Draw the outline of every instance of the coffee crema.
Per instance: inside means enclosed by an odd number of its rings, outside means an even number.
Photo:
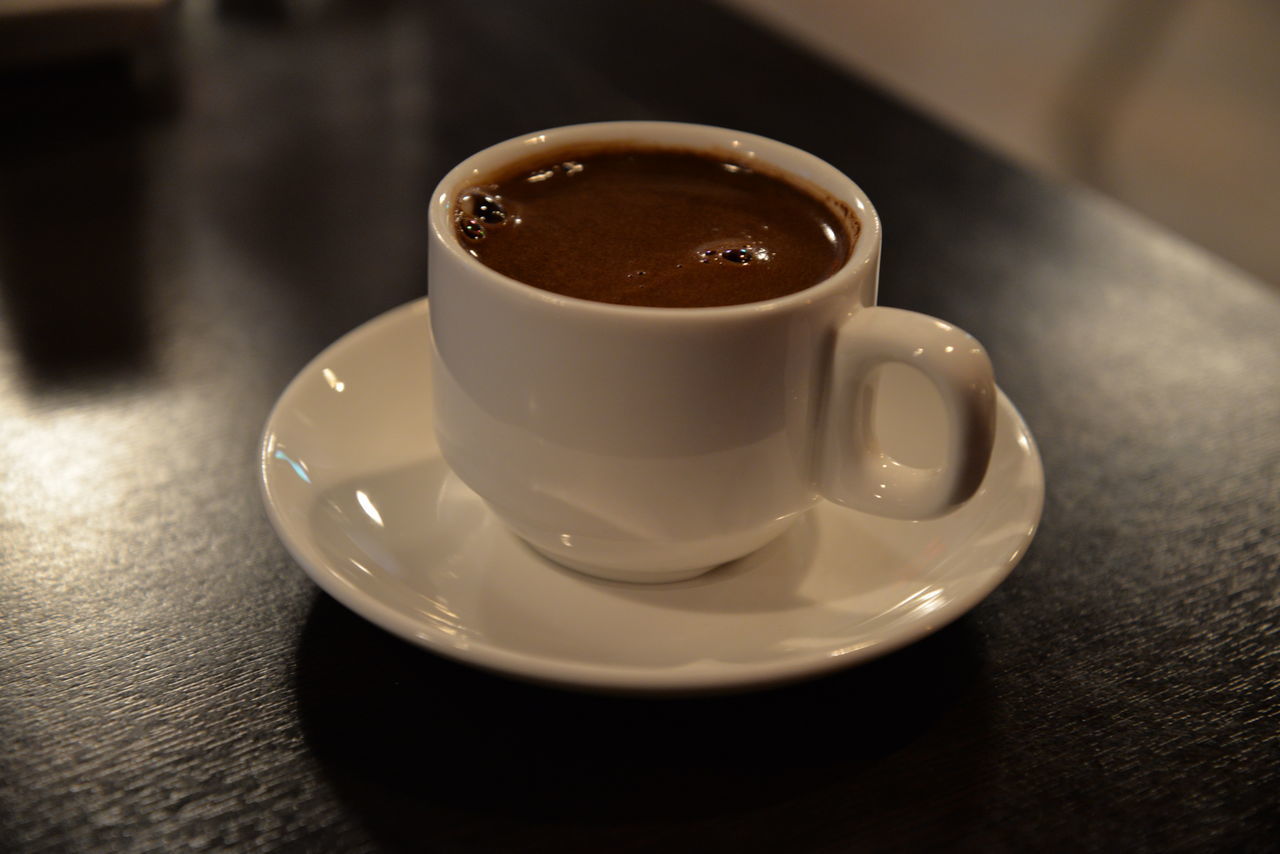
[[[620,305],[666,307],[710,307],[765,301],[799,291],[827,279],[848,260],[858,235],[858,221],[793,181],[743,162],[705,152],[619,145],[563,151],[495,173],[460,194],[455,203],[455,226],[460,243],[482,263],[511,278],[562,295]]]

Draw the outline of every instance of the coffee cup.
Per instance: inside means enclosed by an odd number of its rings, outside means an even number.
[[[599,578],[630,582],[667,582],[689,579],[766,545],[821,499],[888,518],[921,520],[947,514],[978,490],[990,458],[995,426],[995,384],[983,347],[964,331],[927,315],[876,306],[882,228],[872,203],[853,181],[821,159],[778,141],[727,129],[669,122],[607,122],[550,129],[499,143],[468,158],[445,175],[432,197],[428,287],[434,348],[434,420],[441,453],[455,474],[533,549],[559,564]],[[847,246],[820,280],[780,295],[712,305],[623,304],[559,292],[521,280],[520,249],[508,253],[516,268],[494,269],[477,249],[484,228],[538,217],[537,201],[521,214],[502,210],[496,193],[477,220],[460,200],[495,188],[494,175],[545,174],[553,166],[573,181],[583,177],[581,151],[646,157],[660,151],[698,157],[732,172],[760,173],[820,202],[843,225]],[[932,382],[947,423],[941,464],[920,468],[892,458],[874,419],[878,368],[894,362],[917,369]],[[735,248],[723,228],[689,251],[690,264],[771,262],[767,239]],[[566,257],[560,276],[587,281],[598,275],[590,260]],[[609,205],[625,222],[627,205]],[[646,224],[632,222],[639,242]]]

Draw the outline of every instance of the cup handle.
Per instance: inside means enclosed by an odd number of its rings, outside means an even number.
[[[871,307],[858,310],[837,332],[827,403],[820,428],[817,487],[826,498],[848,507],[891,518],[920,520],[941,516],[968,500],[979,488],[990,460],[995,428],[995,384],[990,360],[981,345],[963,330],[927,315],[885,307]],[[946,457],[937,468],[920,468],[900,463],[882,450],[874,430],[874,368],[893,361],[916,368],[929,378],[940,394],[948,420]]]

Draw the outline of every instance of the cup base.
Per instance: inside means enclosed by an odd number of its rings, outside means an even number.
[[[630,583],[652,584],[678,582],[696,578],[722,565],[722,563],[688,569],[662,571],[644,570],[622,570],[606,568],[571,560],[543,549],[525,540],[526,545],[543,557],[559,565],[579,573],[600,579]]]
[[[569,549],[547,545],[524,533],[516,526],[510,526],[513,532],[536,553],[553,562],[574,571],[594,578],[627,583],[656,584],[686,581],[703,575],[725,564],[751,554],[783,534],[801,513],[774,522],[761,529],[696,543],[656,546],[643,544],[615,545],[616,554],[610,555],[596,544],[594,549],[574,548],[575,552],[592,551],[597,560],[582,560],[566,553]]]

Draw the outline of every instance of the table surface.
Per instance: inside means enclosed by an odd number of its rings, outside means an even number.
[[[498,851],[1275,850],[1279,809],[1280,294],[1104,199],[1027,174],[717,6],[670,0],[632,4],[492,0],[482,3],[191,4],[180,21],[183,98],[171,113],[139,110],[117,63],[6,73],[0,89],[0,537],[0,849],[17,851],[362,850]],[[255,449],[271,403],[309,358],[353,326],[425,292],[426,197],[447,166],[486,144],[540,127],[611,118],[659,118],[725,125],[774,137],[815,152],[850,174],[876,199],[886,227],[881,302],[950,318],[987,344],[1001,384],[1039,438],[1048,484],[1043,525],[1020,567],[985,603],[927,640],[865,666],[787,688],[736,696],[675,700],[614,699],[522,685],[451,663],[381,632],[317,590],[278,542],[259,501]]]

